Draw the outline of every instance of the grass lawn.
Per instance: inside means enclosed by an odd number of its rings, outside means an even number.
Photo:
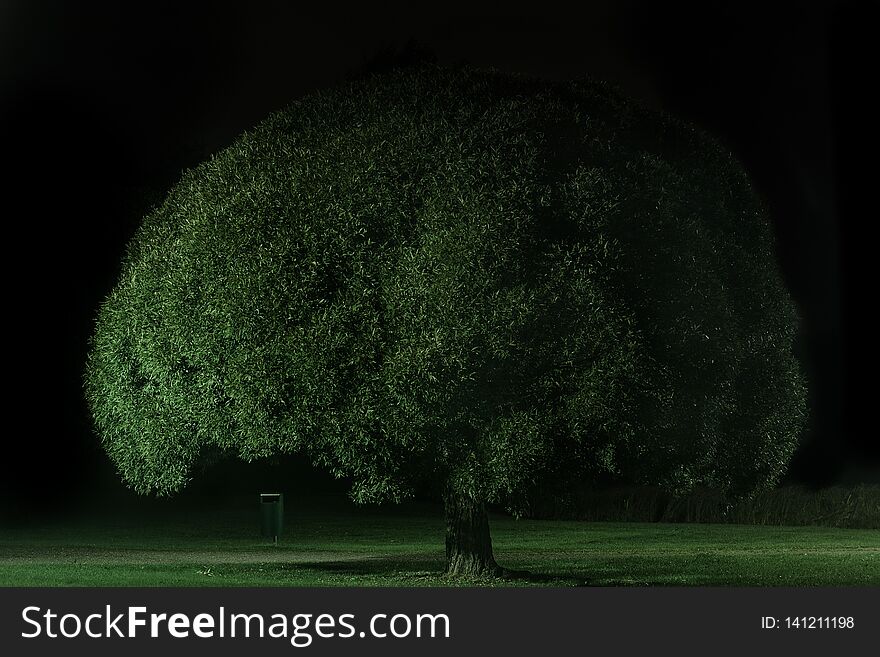
[[[625,586],[677,585],[766,586],[880,585],[880,535],[879,531],[814,527],[771,527],[736,525],[610,523],[522,520],[493,516],[492,531],[497,561],[505,566],[534,573],[531,578],[497,581],[470,580],[444,577],[443,518],[435,507],[408,507],[401,510],[360,510],[337,506],[299,510],[288,504],[285,533],[278,547],[261,540],[257,532],[258,514],[255,506],[219,509],[178,508],[169,503],[161,513],[101,513],[75,521],[55,522],[23,528],[0,528],[0,586],[423,586],[478,585]]]

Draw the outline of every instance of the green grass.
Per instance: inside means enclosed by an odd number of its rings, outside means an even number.
[[[533,572],[531,578],[497,581],[443,577],[443,524],[438,508],[410,507],[401,511],[357,510],[336,507],[303,511],[287,510],[285,535],[277,547],[262,541],[254,530],[257,514],[254,508],[200,511],[196,508],[179,509],[168,503],[166,513],[140,515],[103,513],[88,520],[0,530],[0,586],[417,586],[482,585],[629,586],[672,585],[771,586],[880,585],[880,531],[818,527],[780,527],[695,524],[603,523],[568,521],[515,520],[504,516],[493,516],[492,529],[497,561],[508,567]]]

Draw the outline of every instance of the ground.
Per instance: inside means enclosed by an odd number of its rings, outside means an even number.
[[[439,507],[413,506],[397,509],[354,509],[346,505],[300,504],[288,499],[284,533],[277,547],[259,537],[257,504],[205,508],[196,504],[180,508],[170,501],[148,512],[99,509],[93,516],[62,520],[34,520],[26,526],[0,530],[0,585],[7,586],[389,586],[506,585],[597,586],[706,585],[743,586],[880,585],[880,531],[813,527],[773,527],[736,525],[610,523],[520,520],[494,514],[491,523],[497,561],[506,567],[531,571],[530,577],[492,582],[442,576],[444,564],[443,523]]]

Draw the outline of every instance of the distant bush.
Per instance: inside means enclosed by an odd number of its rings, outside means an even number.
[[[592,521],[721,523],[795,526],[812,525],[855,528],[880,529],[880,485],[860,485],[852,487],[837,486],[816,490],[795,486],[787,486],[767,491],[745,500],[731,500],[718,491],[702,488],[683,496],[670,495],[655,487],[620,487],[601,490],[581,490],[572,495],[548,495],[532,500],[528,515],[534,518],[574,519]]]

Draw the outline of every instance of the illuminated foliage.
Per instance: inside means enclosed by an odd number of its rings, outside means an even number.
[[[425,67],[362,80],[295,102],[186,175],[144,222],[130,245],[118,284],[100,310],[86,377],[87,396],[102,443],[126,481],[140,492],[172,493],[187,483],[194,463],[224,452],[249,460],[280,453],[306,452],[316,465],[351,479],[356,500],[400,499],[427,479],[470,499],[515,504],[518,494],[549,473],[586,478],[606,473],[683,490],[699,483],[744,492],[773,483],[785,469],[804,421],[805,392],[792,347],[798,319],[776,267],[766,215],[740,167],[723,148],[694,128],[632,105],[601,84],[543,82],[488,72]]]

